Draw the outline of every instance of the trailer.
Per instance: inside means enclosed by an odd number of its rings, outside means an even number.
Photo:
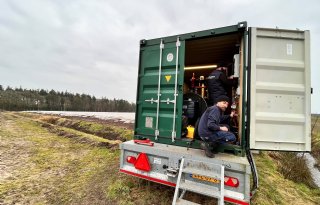
[[[221,205],[225,201],[237,204],[250,204],[250,199],[252,194],[258,186],[258,176],[251,150],[265,150],[307,152],[311,151],[311,114],[310,53],[310,36],[309,31],[248,27],[246,22],[241,22],[235,25],[161,38],[140,41],[140,46],[134,139],[121,144],[120,172],[176,188],[172,204],[195,204],[184,199],[184,194],[188,191],[216,198]],[[208,92],[206,82],[206,77],[221,64],[227,65],[227,76],[233,76],[238,83],[238,87],[228,89],[228,95],[232,100],[231,107],[238,114],[231,124],[231,130],[237,138],[237,143],[220,145],[218,154],[213,158],[206,157],[200,146],[201,140],[198,135],[197,130],[199,119],[208,107]]]

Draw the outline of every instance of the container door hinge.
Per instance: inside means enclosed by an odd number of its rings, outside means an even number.
[[[176,132],[174,130],[172,133],[172,142],[175,142],[176,134]]]
[[[159,132],[159,130],[157,128],[155,131],[155,140],[158,140]]]

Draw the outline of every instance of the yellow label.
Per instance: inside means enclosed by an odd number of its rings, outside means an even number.
[[[195,178],[200,180],[207,181],[214,183],[220,183],[220,180],[213,178],[205,176],[192,174],[192,178]]]
[[[171,77],[171,75],[169,75],[165,76],[165,77],[168,83],[170,81]]]

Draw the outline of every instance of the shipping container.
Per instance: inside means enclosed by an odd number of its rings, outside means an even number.
[[[246,22],[241,22],[236,25],[167,37],[140,41],[140,49],[134,139],[120,145],[121,152],[120,171],[135,176],[159,183],[176,187],[176,191],[173,204],[181,204],[185,201],[179,196],[179,190],[189,191],[217,198],[222,205],[224,201],[241,204],[250,204],[250,187],[256,188],[258,184],[258,179],[256,170],[250,150],[267,150],[307,152],[311,150],[311,116],[310,109],[311,105],[310,64],[310,40],[309,31],[262,28],[248,27]],[[212,159],[205,156],[200,147],[201,140],[198,135],[197,128],[200,117],[211,104],[209,100],[207,78],[212,71],[223,64],[227,68],[226,75],[231,76],[238,86],[228,88],[227,92],[231,102],[231,107],[227,109],[226,114],[230,113],[232,108],[239,115],[230,122],[231,130],[237,138],[237,142],[233,144],[219,145],[219,153]],[[254,185],[250,186],[250,177],[252,173]]]

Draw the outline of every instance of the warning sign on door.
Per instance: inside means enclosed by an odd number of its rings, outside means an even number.
[[[168,76],[165,76],[167,82],[169,82],[171,78],[171,75],[166,75]]]

